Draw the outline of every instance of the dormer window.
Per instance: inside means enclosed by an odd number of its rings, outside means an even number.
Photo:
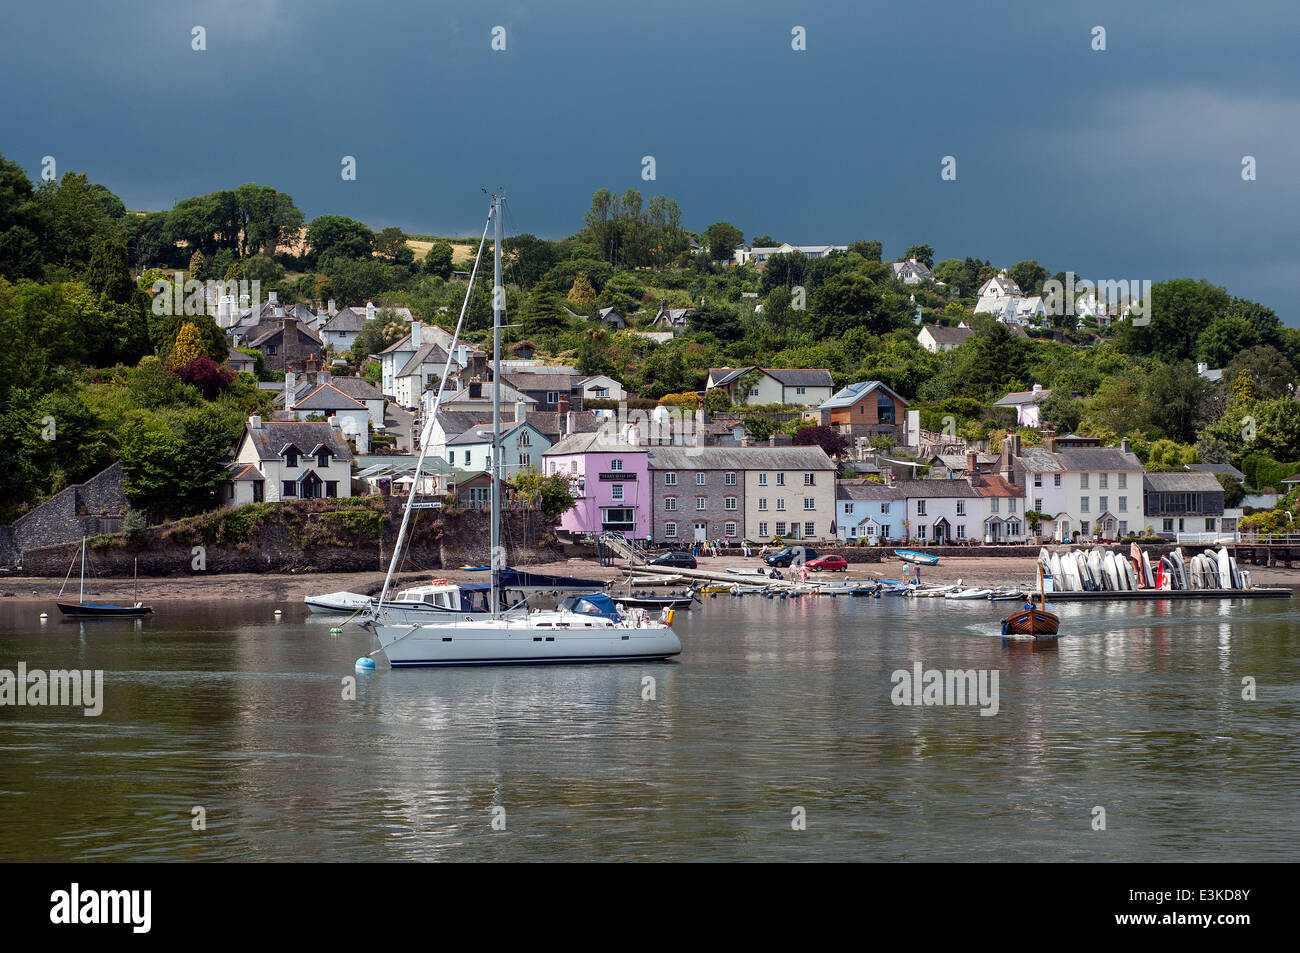
[[[285,464],[286,468],[297,468],[299,456],[296,450],[290,449],[285,451]]]
[[[327,468],[329,465],[329,455],[328,451],[321,451],[316,455],[317,465],[318,468]]]

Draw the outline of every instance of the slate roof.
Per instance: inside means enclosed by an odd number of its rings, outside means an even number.
[[[1106,471],[1143,471],[1144,467],[1134,454],[1125,452],[1115,447],[1101,447],[1097,448],[1058,449],[1057,455],[1062,461],[1066,470],[1073,472]]]
[[[651,448],[645,445],[632,446],[623,441],[595,432],[569,435],[544,452],[544,456],[593,452],[606,453],[647,453]]]
[[[1186,470],[1206,472],[1217,474],[1230,474],[1238,480],[1244,480],[1244,473],[1238,469],[1229,464],[1190,464],[1186,465]]]
[[[492,426],[489,422],[484,424],[477,424],[469,428],[454,438],[447,441],[448,446],[455,445],[473,445],[492,442]],[[530,421],[518,422],[509,422],[503,421],[501,435],[503,439],[519,428],[530,425]],[[532,429],[544,437],[541,431],[533,425]]]
[[[938,344],[960,345],[973,336],[976,332],[971,328],[956,328],[939,325],[926,325],[921,330],[927,332],[932,339]]]
[[[572,375],[565,373],[535,373],[531,372],[523,373],[513,370],[508,374],[502,373],[502,381],[523,392],[557,392],[565,396],[569,395],[572,383]]]
[[[821,447],[705,447],[699,448],[656,446],[650,448],[649,466],[653,470],[835,470],[835,464]]]
[[[899,492],[896,487],[868,482],[847,484],[841,481],[837,486],[837,500],[860,501],[899,501],[905,499]]]
[[[909,405],[907,401],[882,382],[873,380],[854,383],[847,386],[819,405],[818,410],[827,410],[853,406],[862,398],[877,389],[882,389],[894,397],[904,405]]]
[[[993,406],[1008,407],[1014,407],[1032,403],[1041,402],[1051,395],[1052,391],[1045,388],[1035,393],[1033,390],[1022,392],[1011,392],[995,402]]]
[[[319,444],[326,446],[337,460],[351,463],[352,454],[341,432],[324,422],[303,422],[263,421],[262,426],[255,429],[245,424],[245,434],[252,441],[260,460],[278,460],[284,447],[291,444],[306,452]]]
[[[248,463],[233,463],[228,465],[231,472],[230,477],[231,481],[248,481],[265,480],[265,475],[254,464]]]
[[[785,386],[824,387],[832,387],[833,383],[830,371],[826,369],[790,369],[762,368],[763,371]]]
[[[899,480],[894,485],[902,496],[909,499],[940,498],[973,498],[981,495],[964,479],[942,480],[917,479],[919,480]]]
[[[561,434],[561,414],[557,411],[534,411],[527,414],[527,422],[552,441],[559,441]],[[593,433],[600,429],[602,422],[592,411],[574,411],[572,433]]]
[[[255,348],[270,340],[283,331],[284,327],[280,320],[263,323],[252,330],[246,342],[246,346]],[[296,329],[302,334],[318,344],[323,343],[315,331],[295,319],[291,327]]]
[[[395,376],[400,377],[414,375],[422,364],[429,363],[444,365],[448,362],[447,352],[440,346],[435,343],[428,343],[422,345],[418,350],[414,352],[402,369],[398,370]]]
[[[308,395],[295,400],[293,410],[319,411],[344,409],[351,410],[363,410],[367,409],[365,404],[344,393],[330,382],[316,386]]]
[[[366,320],[364,310],[359,312],[351,307],[345,307],[332,316],[323,327],[324,332],[358,332],[364,327]]]
[[[357,377],[333,377],[327,382],[337,390],[358,401],[375,400],[383,400],[384,396],[375,386],[365,379]]]
[[[1144,475],[1144,483],[1146,490],[1153,492],[1222,492],[1223,488],[1213,473],[1198,471],[1183,471],[1179,472],[1149,472]]]

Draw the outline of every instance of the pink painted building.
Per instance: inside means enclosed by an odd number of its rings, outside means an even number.
[[[560,529],[578,535],[620,532],[630,538],[647,539],[650,535],[651,489],[648,474],[648,447],[628,443],[600,433],[581,433],[564,438],[543,454],[544,474],[566,474],[572,479],[576,505],[561,517]]]

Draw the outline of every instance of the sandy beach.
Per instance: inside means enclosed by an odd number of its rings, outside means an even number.
[[[383,585],[383,572],[331,574],[242,574],[139,579],[137,599],[151,603],[185,599],[257,601],[275,603],[299,603],[309,594],[343,591],[373,594]],[[982,585],[1033,584],[1037,560],[1030,558],[971,557],[947,557],[934,567],[922,567],[922,582],[939,585],[958,582]],[[0,599],[19,601],[53,601],[63,583],[62,579],[17,577],[0,580]],[[603,567],[588,559],[572,559],[536,568],[541,572],[606,580],[623,580],[623,568]],[[133,586],[131,579],[86,579],[86,597],[127,603],[132,600]],[[850,580],[902,579],[903,562],[895,559],[878,564],[852,564],[847,575]],[[435,577],[461,582],[487,582],[485,573],[451,570],[434,573],[400,573],[394,582],[397,588],[424,583]],[[1249,566],[1255,584],[1268,587],[1300,587],[1300,570]],[[761,565],[757,557],[722,556],[699,558],[699,569],[723,571],[732,568],[755,568]],[[64,589],[64,599],[77,600],[78,579],[72,578]],[[844,577],[837,573],[824,575],[839,579]]]

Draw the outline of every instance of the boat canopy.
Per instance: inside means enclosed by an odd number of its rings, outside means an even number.
[[[557,591],[602,593],[606,587],[604,581],[521,571],[507,567],[500,570],[500,584],[504,588],[528,591]]]
[[[583,595],[571,595],[561,601],[560,607],[571,612],[605,617],[614,621],[619,621],[618,609],[611,597],[603,593],[592,593]]]

